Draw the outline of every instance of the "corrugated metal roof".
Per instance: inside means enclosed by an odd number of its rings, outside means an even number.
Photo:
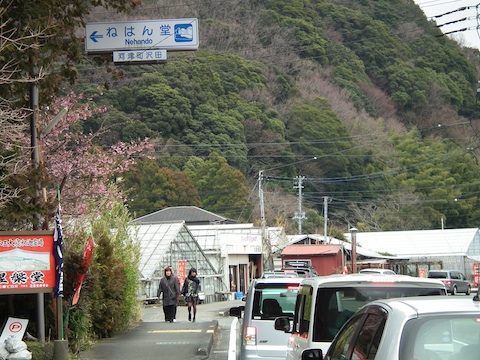
[[[218,239],[219,234],[224,233],[246,233],[259,232],[258,228],[256,228],[250,223],[246,224],[228,224],[206,225],[189,225],[187,226],[189,230],[192,234],[203,250],[207,250],[216,249],[220,252],[221,246]]]
[[[302,244],[300,245],[289,245],[284,248],[281,253],[282,256],[289,255],[335,255],[341,251],[341,245],[330,245],[316,244],[308,245]]]
[[[371,250],[380,253],[403,257],[436,256],[473,255],[479,255],[471,252],[479,252],[478,246],[472,246],[472,243],[480,243],[480,236],[478,228],[468,228],[464,229],[425,230],[413,231],[370,232],[357,232],[356,237],[357,247]],[[351,233],[345,233],[345,238],[350,239]]]

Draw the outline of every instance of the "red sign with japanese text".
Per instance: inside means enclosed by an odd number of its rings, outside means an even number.
[[[186,260],[179,260],[178,263],[178,277],[180,281],[180,286],[183,286],[183,284],[187,275],[186,272]]]
[[[33,231],[31,232],[0,232],[0,294],[31,293],[36,293],[51,292],[55,285],[55,260],[53,255],[54,231]]]
[[[476,261],[473,265],[474,283],[474,287],[478,287],[480,278],[480,270],[477,262]]]

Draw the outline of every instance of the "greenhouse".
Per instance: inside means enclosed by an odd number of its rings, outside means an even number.
[[[163,275],[163,271],[166,266],[172,266],[176,275],[183,281],[190,268],[196,268],[201,282],[201,288],[205,298],[205,302],[211,302],[215,300],[225,287],[221,280],[223,275],[218,274],[203,252],[199,245],[185,225],[185,221],[175,221],[177,222],[131,224],[131,231],[138,241],[140,246],[140,252],[139,271],[141,275],[142,286],[140,295],[142,299],[148,301],[156,298],[159,281]]]

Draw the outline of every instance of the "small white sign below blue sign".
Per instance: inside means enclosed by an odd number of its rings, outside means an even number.
[[[85,48],[87,53],[105,53],[120,50],[139,50],[156,49],[160,48],[172,51],[197,50],[199,46],[199,42],[198,19],[192,18],[190,19],[158,20],[127,22],[101,23],[91,23],[86,25],[85,32]]]
[[[148,63],[167,62],[167,50],[163,49],[149,49],[147,50],[137,50],[115,51],[113,53],[113,63]]]

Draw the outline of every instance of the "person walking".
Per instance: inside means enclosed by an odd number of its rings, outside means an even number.
[[[180,289],[180,280],[175,274],[173,270],[172,266],[169,266],[169,267],[171,271],[171,275],[176,281],[178,285],[178,289]],[[177,308],[178,303],[176,303],[175,306],[174,311],[173,322],[176,322]],[[178,299],[178,296],[177,297]]]
[[[170,267],[166,267],[164,270],[164,277],[160,280],[159,289],[158,287],[157,297],[160,298],[160,295],[163,294],[162,300],[164,313],[166,322],[174,322],[177,303],[177,299],[180,294],[180,290],[178,281],[175,276],[172,276],[172,271]]]
[[[197,277],[197,271],[195,268],[191,268],[187,277],[184,282],[182,289],[182,293],[184,296],[187,303],[188,309],[188,320],[194,322],[196,321],[197,305],[199,299],[200,285],[200,281]],[[192,316],[192,307],[193,309],[193,319]]]

